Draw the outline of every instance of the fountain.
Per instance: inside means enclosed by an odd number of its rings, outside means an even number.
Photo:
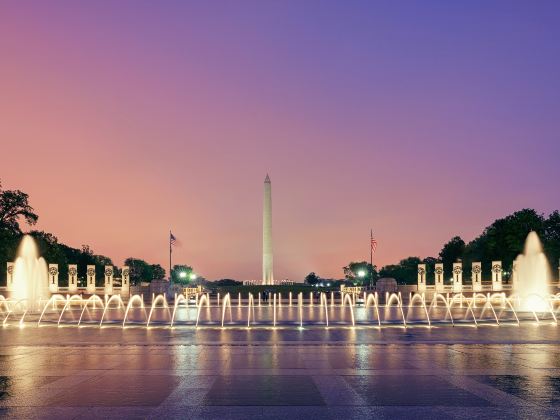
[[[164,294],[160,294],[154,299],[153,299],[146,326],[149,327],[153,312],[157,307],[157,303],[161,302],[163,306],[163,308],[167,310],[168,316],[172,317],[171,312],[170,314],[169,306],[166,299]]]
[[[102,326],[107,313],[109,309],[113,309],[118,310],[122,309],[124,314],[126,314],[126,306],[123,301],[121,296],[119,295],[112,295],[105,303],[105,304],[99,325],[100,326]],[[118,306],[111,308],[111,306],[110,306],[112,302],[116,302]]]
[[[224,321],[226,310],[226,308],[229,308],[229,314],[230,322],[232,322],[231,300],[229,292],[227,293],[223,300],[222,315],[221,326],[224,327]]]
[[[324,313],[326,325],[327,327],[329,326],[328,311],[328,302],[326,294],[323,291],[320,296],[320,306],[323,307],[324,307]]]
[[[11,295],[7,297],[0,295],[0,324],[4,327],[17,324],[21,327],[28,321],[36,322],[38,326],[51,325],[85,327],[114,327],[143,326],[147,328],[176,327],[237,327],[245,324],[249,327],[283,327],[293,325],[306,326],[376,328],[406,327],[480,326],[519,325],[523,322],[550,323],[556,326],[560,308],[560,294],[549,294],[549,267],[537,234],[532,231],[527,237],[523,254],[518,256],[514,265],[512,294],[508,285],[504,285],[505,291],[491,293],[488,288],[473,289],[471,294],[451,292],[452,288],[431,294],[429,303],[425,291],[409,293],[406,305],[400,292],[366,293],[324,292],[318,293],[318,299],[314,299],[314,293],[288,292],[287,299],[282,303],[282,293],[271,293],[270,299],[262,300],[260,294],[247,293],[247,301],[238,293],[237,309],[232,310],[234,296],[223,292],[211,301],[208,292],[196,294],[195,305],[191,305],[188,296],[181,294],[175,294],[172,309],[164,294],[152,295],[151,305],[146,308],[142,293],[123,298],[120,294],[111,294],[84,296],[80,294],[50,294],[48,289],[47,264],[39,257],[36,244],[30,236],[25,236],[20,245],[13,275],[7,289]],[[498,265],[495,260],[493,268]]]
[[[38,255],[38,248],[33,238],[29,235],[25,235],[22,240],[18,249],[14,270],[13,281],[13,289],[12,298],[17,301],[26,301],[28,310],[36,311],[40,309],[40,299],[48,300],[50,296],[48,285],[48,272],[47,265],[44,259]]]
[[[255,319],[254,300],[253,294],[251,293],[249,293],[248,304],[248,316],[247,327],[250,327],[251,315],[253,320]]]
[[[519,296],[519,310],[529,312],[546,312],[550,310],[550,306],[548,302],[549,294],[549,284],[550,272],[547,258],[543,252],[540,240],[536,232],[532,231],[528,235],[525,243],[524,252],[518,256],[515,262],[517,280],[514,285],[514,293]]]
[[[178,307],[182,302],[184,303],[184,307],[188,310],[189,306],[189,302],[187,298],[183,294],[179,294],[177,298],[175,300],[174,307],[171,320],[170,326],[173,327],[173,325]]]

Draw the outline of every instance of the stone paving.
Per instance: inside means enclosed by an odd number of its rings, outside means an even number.
[[[380,330],[369,328],[248,329],[190,328],[99,328],[91,326],[80,328],[26,325],[23,329],[12,327],[0,328],[0,416],[12,418],[337,418],[560,418],[560,327],[529,325],[490,327],[389,328]]]

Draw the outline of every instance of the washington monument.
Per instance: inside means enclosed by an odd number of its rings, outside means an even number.
[[[265,285],[269,285],[273,284],[273,261],[272,238],[272,210],[271,187],[271,182],[267,173],[264,183],[263,219],[263,274],[262,283]]]

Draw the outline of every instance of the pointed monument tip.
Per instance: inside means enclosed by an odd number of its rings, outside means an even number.
[[[269,175],[267,174],[264,182],[266,183],[270,183],[271,182],[270,179]]]

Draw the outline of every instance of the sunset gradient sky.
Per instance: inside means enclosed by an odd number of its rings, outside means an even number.
[[[87,244],[119,265],[129,255],[167,266],[169,228],[184,243],[174,254],[175,262],[191,263],[206,278],[260,279],[261,275],[261,222],[263,180],[268,171],[272,180],[275,277],[300,280],[311,270],[322,276],[341,277],[346,262],[369,258],[369,230],[372,226],[379,243],[375,261],[378,265],[396,262],[403,257],[437,255],[443,243],[456,234],[469,241],[494,219],[528,206],[547,214],[560,206],[560,2],[556,1],[229,1],[120,1],[1,1],[0,10],[0,174],[4,187],[26,190],[40,218],[38,228],[57,234],[60,241],[76,247]]]

